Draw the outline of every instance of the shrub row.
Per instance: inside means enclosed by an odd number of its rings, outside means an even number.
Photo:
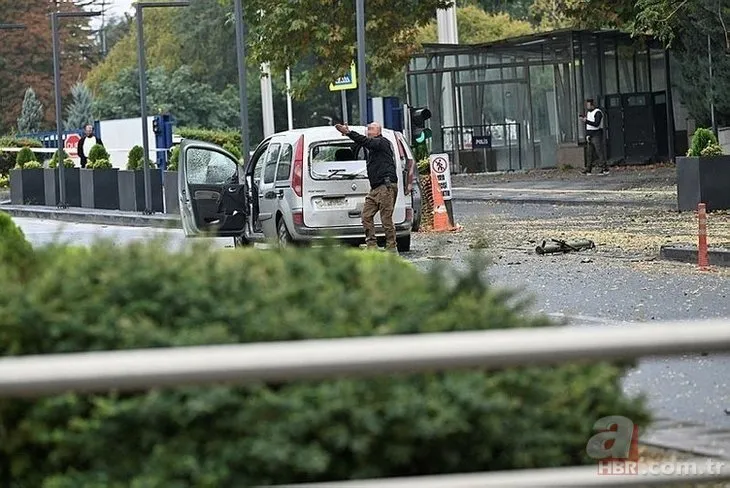
[[[240,131],[233,130],[229,131],[202,129],[182,128],[182,127],[175,130],[175,132],[184,138],[208,142],[224,147],[228,144],[234,147],[241,147],[242,141]]]
[[[241,386],[219,385],[162,389],[136,393],[68,394],[42,399],[0,399],[0,469],[15,486],[62,487],[182,487],[245,486],[568,465],[586,463],[585,447],[597,418],[623,414],[642,425],[648,420],[643,400],[626,398],[620,383],[628,364],[603,364],[513,368],[499,372],[469,371]],[[57,245],[32,250],[7,217],[0,213],[0,343],[4,355],[46,354],[64,352],[235,343],[544,326],[550,321],[530,314],[512,293],[494,288],[486,282],[479,262],[461,274],[427,273],[391,254],[327,248],[262,251],[254,249],[213,250],[200,243],[174,252],[164,241],[123,246],[100,242],[84,249]]]

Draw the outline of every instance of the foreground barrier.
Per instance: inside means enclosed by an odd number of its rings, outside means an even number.
[[[185,347],[0,358],[0,396],[27,397],[50,395],[69,391],[102,392],[110,390],[134,390],[165,386],[198,384],[224,381],[237,383],[362,376],[475,367],[496,368],[525,365],[545,365],[579,361],[591,361],[718,351],[730,351],[730,320],[711,320],[581,327],[570,326],[538,328],[299,341],[237,345]],[[730,461],[710,472],[652,474],[648,476],[598,476],[596,467],[577,467],[446,476],[346,482],[296,486],[355,488],[427,488],[439,486],[447,488],[488,487],[667,486],[691,482],[730,480]],[[704,463],[706,459],[697,459],[689,462]]]

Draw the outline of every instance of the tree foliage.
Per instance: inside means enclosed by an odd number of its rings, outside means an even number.
[[[71,91],[72,97],[72,101],[67,110],[67,117],[64,124],[66,130],[76,130],[82,128],[85,124],[92,123],[94,119],[93,108],[93,97],[91,92],[82,82],[75,84]]]
[[[42,103],[38,99],[35,92],[32,87],[26,89],[23,100],[21,114],[17,121],[18,127],[18,131],[22,133],[27,133],[36,132],[40,130],[44,115]]]
[[[465,44],[476,44],[490,42],[507,38],[531,34],[534,30],[530,23],[526,21],[513,19],[509,14],[503,13],[490,14],[475,5],[468,5],[457,9],[457,22],[459,38],[459,42]],[[417,38],[418,44],[434,43],[438,42],[437,25],[435,20],[420,29]]]
[[[21,111],[24,91],[29,86],[34,87],[38,98],[44,106],[49,108],[45,112],[41,127],[52,126],[55,122],[52,43],[49,15],[54,7],[63,12],[82,9],[75,2],[67,1],[53,2],[46,0],[30,0],[19,2],[12,0],[0,0],[0,10],[3,23],[23,23],[27,28],[22,31],[0,31],[0,119],[4,128],[15,126]],[[62,97],[66,98],[77,81],[85,76],[95,56],[95,45],[89,37],[93,33],[88,30],[89,19],[67,19],[60,20],[61,64],[62,74],[61,81]]]
[[[252,0],[245,3],[245,14],[249,28],[250,56],[258,63],[269,62],[273,73],[283,74],[288,66],[296,66],[299,61],[310,57],[328,61],[311,67],[304,76],[300,76],[293,80],[293,93],[295,97],[301,97],[316,87],[326,86],[347,71],[352,61],[356,59],[357,53],[355,2],[343,2],[327,0],[300,0],[273,3],[267,0]],[[418,49],[417,36],[419,28],[431,21],[437,9],[452,5],[452,0],[368,0],[365,11],[368,70],[368,79],[387,78],[398,72],[408,61],[411,55]]]

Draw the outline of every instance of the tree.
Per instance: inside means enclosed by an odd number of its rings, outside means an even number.
[[[67,117],[65,123],[65,130],[71,130],[78,129],[93,121],[93,97],[90,90],[82,83],[78,82],[72,89],[72,94],[73,100],[67,111]]]
[[[49,18],[49,13],[56,8],[62,11],[79,11],[80,7],[73,2],[59,1],[57,6],[47,0],[30,0],[19,2],[12,0],[0,0],[0,12],[2,12],[2,22],[13,23],[23,23],[27,28],[23,31],[0,31],[0,113],[0,117],[6,127],[15,125],[21,111],[23,93],[28,86],[33,86],[39,101],[46,107],[54,107],[53,64],[51,32]],[[64,97],[68,95],[74,83],[89,70],[94,47],[89,38],[88,24],[90,19],[62,19],[60,32],[62,77],[61,82],[61,92]],[[45,110],[44,123],[51,125],[55,120],[55,110]]]
[[[245,14],[249,27],[250,57],[258,64],[269,61],[273,73],[282,75],[288,66],[295,67],[299,61],[310,56],[327,61],[313,66],[306,74],[293,80],[293,96],[299,98],[316,87],[326,86],[348,69],[351,63],[357,57],[355,2],[333,2],[329,0],[301,0],[273,3],[267,0],[250,0],[245,3]],[[387,78],[392,76],[405,66],[412,54],[418,49],[417,36],[420,27],[430,22],[438,8],[445,8],[453,4],[453,0],[369,0],[365,11],[368,67],[368,79]]]
[[[457,19],[459,42],[465,44],[475,44],[491,42],[507,38],[530,34],[535,31],[528,21],[516,20],[505,13],[491,14],[486,12],[481,8],[471,3],[457,9]],[[389,78],[379,80],[375,84],[373,92],[379,96],[397,96],[405,100],[405,67]],[[438,38],[436,21],[435,20],[419,29],[417,40],[419,47],[424,44],[437,42]]]
[[[18,120],[18,130],[22,133],[34,132],[39,131],[43,120],[43,107],[41,103],[37,98],[35,92],[31,86],[26,91],[23,101],[21,114]]]

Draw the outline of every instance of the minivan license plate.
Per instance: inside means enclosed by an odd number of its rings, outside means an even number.
[[[330,199],[322,199],[316,203],[319,208],[338,208],[343,207],[347,205],[347,198],[332,198]]]

